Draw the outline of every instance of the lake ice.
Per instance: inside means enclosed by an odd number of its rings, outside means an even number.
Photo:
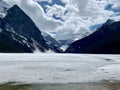
[[[100,55],[76,54],[0,54],[0,83],[14,82],[19,83],[71,83],[90,82],[95,82],[103,80],[111,80],[109,81],[116,80],[120,80],[120,55]]]

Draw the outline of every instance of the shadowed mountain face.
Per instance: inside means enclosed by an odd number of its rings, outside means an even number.
[[[120,21],[116,22],[111,21],[113,20],[108,20],[102,27],[92,34],[86,37],[71,44],[69,48],[65,51],[68,53],[88,53],[103,54],[120,54]]]
[[[36,50],[40,50],[38,51],[44,52],[48,50],[49,50],[49,48],[42,36],[40,31],[29,17],[16,5],[13,6],[13,7],[9,9],[6,16],[2,19],[0,19],[0,26],[1,30],[0,37],[0,51],[3,52],[22,52],[20,51],[25,52],[34,52]]]
[[[20,41],[21,40],[25,40],[24,39],[13,33],[11,34],[10,32],[6,31],[1,31],[0,34],[0,52],[5,52],[3,53],[9,52],[7,53],[14,52],[19,53],[17,52],[22,53],[24,52],[31,53],[33,52],[32,49],[25,44],[23,43],[19,43],[23,41]],[[16,37],[16,40],[15,39],[14,41],[13,36]],[[19,41],[19,42],[15,41],[18,40],[19,40]]]

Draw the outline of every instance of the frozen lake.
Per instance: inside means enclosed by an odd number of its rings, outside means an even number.
[[[113,81],[119,81],[120,79],[120,55],[96,55],[78,54],[0,54],[0,82],[1,84],[13,82],[25,84],[38,83],[80,83],[91,82],[108,81],[112,82]]]

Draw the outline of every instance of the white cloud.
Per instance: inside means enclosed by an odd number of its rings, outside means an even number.
[[[61,6],[53,5],[54,6],[49,7],[51,6],[47,6],[47,11],[46,9],[47,13],[46,13],[48,17],[52,17],[54,14],[58,17],[61,17],[64,21],[64,13],[66,9],[65,8]]]
[[[40,1],[38,2],[43,1],[52,2],[52,0],[32,0],[37,2]]]
[[[120,20],[120,15],[118,15],[120,12],[118,12],[112,11],[115,10],[119,10],[120,8],[120,4],[119,0],[60,0],[62,1],[67,4],[65,5],[67,6],[63,7],[61,6],[56,4],[52,6],[47,6],[47,13],[44,13],[44,12],[41,6],[37,4],[37,3],[32,0],[4,0],[11,4],[11,5],[16,3],[29,15],[39,28],[43,31],[52,32],[56,32],[56,33],[55,37],[58,39],[64,39],[73,38],[74,36],[74,34],[78,36],[77,38],[83,37],[84,35],[85,34],[90,32],[89,27],[96,24],[100,24],[105,22],[108,19]],[[109,4],[113,4],[112,8],[113,10],[105,10],[105,6]],[[52,17],[54,14],[58,16],[59,17],[60,17],[65,21],[56,20]],[[51,2],[51,0],[38,0],[41,1],[47,1]],[[67,11],[67,12],[65,15],[64,12]]]

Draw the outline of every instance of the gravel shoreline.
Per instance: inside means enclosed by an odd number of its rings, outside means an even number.
[[[70,83],[66,84],[56,83],[49,83],[35,84],[30,84],[20,85],[16,85],[13,83],[8,83],[1,85],[0,86],[0,90],[120,90],[120,82],[93,82],[95,83],[90,82],[88,83]]]

